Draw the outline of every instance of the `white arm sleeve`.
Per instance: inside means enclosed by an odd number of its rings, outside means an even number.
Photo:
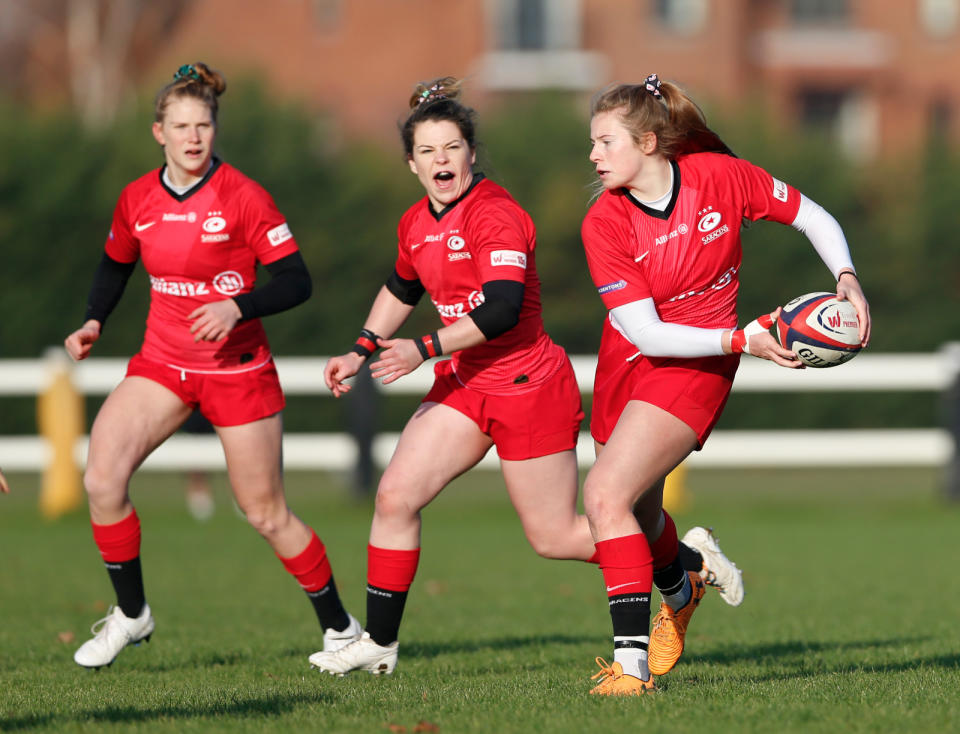
[[[792,226],[808,237],[818,254],[837,280],[841,270],[847,269],[855,271],[844,234],[837,220],[818,204],[801,194],[800,206]]]
[[[610,310],[610,323],[646,356],[661,357],[682,357],[687,358],[720,355],[724,354],[721,337],[725,329],[709,329],[660,321],[652,298],[645,298]]]

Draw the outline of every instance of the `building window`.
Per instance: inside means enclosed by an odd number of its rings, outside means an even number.
[[[580,13],[579,0],[500,0],[488,0],[492,22],[492,45],[495,49],[507,51],[544,51],[575,48],[580,46]]]
[[[527,50],[536,50],[545,48],[546,36],[544,0],[518,0],[515,9],[515,44],[511,48]]]
[[[791,17],[795,23],[803,25],[845,25],[850,17],[849,4],[847,0],[791,0]]]
[[[918,7],[920,18],[920,22],[925,32],[937,39],[949,38],[955,34],[960,20],[960,0],[921,0]]]
[[[671,32],[681,35],[694,35],[703,29],[706,23],[708,11],[707,0],[654,0],[654,14],[659,24]]]
[[[846,93],[836,90],[809,89],[799,92],[799,112],[801,122],[805,128],[822,131],[829,131],[838,120]]]
[[[862,160],[872,157],[876,152],[878,144],[879,122],[878,110],[874,100],[854,89],[836,89],[810,88],[799,91],[797,104],[801,125],[809,131],[820,133],[834,141],[843,153],[851,159]]]
[[[581,18],[582,14],[581,0],[485,0],[489,51],[478,59],[474,71],[488,89],[507,91],[550,88],[555,89],[590,90],[601,84],[607,72],[607,63],[603,54],[596,51],[587,51],[582,48]]]

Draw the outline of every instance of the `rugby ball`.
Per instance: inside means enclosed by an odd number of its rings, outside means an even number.
[[[811,292],[798,297],[784,305],[776,327],[778,340],[782,347],[792,350],[804,364],[810,367],[823,368],[840,365],[853,358],[861,348],[859,337],[859,323],[855,307],[847,301],[839,301],[834,293],[824,292]]]

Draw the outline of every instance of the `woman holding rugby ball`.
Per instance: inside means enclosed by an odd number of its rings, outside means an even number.
[[[582,238],[592,278],[610,315],[604,324],[596,374],[591,429],[598,455],[584,485],[584,500],[609,598],[614,637],[614,663],[598,658],[601,669],[593,694],[632,695],[654,690],[653,674],[666,674],[681,656],[687,625],[704,591],[700,576],[684,570],[679,560],[676,527],[662,509],[663,478],[692,451],[700,449],[724,408],[742,352],[791,368],[803,366],[794,353],[780,346],[768,331],[781,309],[737,329],[736,303],[741,262],[740,224],[743,219],[767,219],[789,225],[804,233],[837,281],[837,296],[854,304],[859,318],[861,345],[866,347],[870,334],[869,308],[855,272],[842,230],[833,217],[803,194],[751,163],[737,158],[707,125],[701,111],[679,87],[650,75],[642,84],[616,84],[602,91],[591,104],[591,158],[603,190],[583,221]],[[664,601],[650,629],[650,594],[655,583]]]
[[[346,382],[378,348],[384,349],[370,369],[386,385],[412,372],[430,358],[449,353],[453,358],[434,364],[435,383],[407,425],[379,484],[368,549],[367,624],[362,638],[338,651],[311,654],[310,664],[336,675],[360,669],[375,673],[392,673],[397,660],[397,638],[407,594],[417,569],[420,552],[421,511],[452,480],[475,465],[495,446],[508,492],[532,546],[543,557],[593,561],[595,548],[585,516],[577,514],[578,477],[575,447],[583,414],[574,372],[565,352],[544,332],[535,259],[536,236],[532,220],[504,189],[475,171],[476,147],[474,112],[459,102],[461,82],[449,76],[417,85],[401,135],[408,163],[427,193],[399,220],[396,268],[376,298],[353,351],[331,359],[325,369],[326,384],[337,398],[351,389]],[[437,309],[444,327],[417,339],[392,338],[426,291]],[[706,557],[687,547],[684,560],[699,572],[708,561],[731,580],[731,594],[743,593],[738,571],[721,553]]]

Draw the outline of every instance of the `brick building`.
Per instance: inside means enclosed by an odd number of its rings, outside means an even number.
[[[960,146],[960,0],[274,0],[268,4],[253,0],[191,0],[163,18],[162,38],[148,54],[131,44],[133,83],[156,87],[184,60],[205,59],[232,78],[250,71],[264,78],[273,90],[335,113],[345,134],[392,138],[408,91],[413,81],[449,73],[470,78],[470,102],[480,106],[505,94],[554,87],[584,94],[613,81],[637,81],[653,70],[682,84],[699,100],[730,110],[759,100],[782,125],[826,128],[852,157],[871,158],[889,150],[902,151],[936,132]],[[130,3],[136,0],[86,0],[90,3]],[[145,11],[137,23],[158,25]],[[157,35],[149,25],[137,37]]]

